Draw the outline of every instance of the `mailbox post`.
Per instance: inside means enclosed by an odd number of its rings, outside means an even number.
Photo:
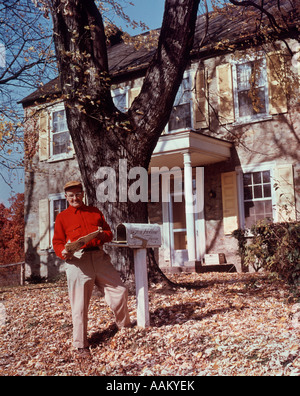
[[[136,290],[137,312],[137,325],[144,328],[150,325],[149,307],[148,288],[147,261],[146,260],[147,255],[146,252],[147,248],[161,247],[161,230],[159,225],[155,224],[121,223],[117,227],[117,232],[116,239],[110,245],[121,247],[128,247],[133,249],[134,257],[135,278]]]
[[[141,327],[145,328],[150,326],[149,303],[148,290],[148,280],[146,260],[146,249],[134,249],[134,263],[135,275],[136,291],[137,313],[137,325]]]

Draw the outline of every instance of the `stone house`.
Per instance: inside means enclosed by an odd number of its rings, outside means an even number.
[[[159,250],[159,265],[166,271],[202,271],[210,264],[230,264],[241,271],[236,241],[231,234],[237,228],[250,228],[257,220],[266,219],[275,222],[300,220],[300,198],[299,194],[300,174],[299,145],[300,133],[299,76],[300,68],[295,55],[293,60],[286,47],[295,48],[297,43],[290,30],[279,35],[275,42],[269,43],[256,34],[256,24],[241,18],[239,23],[222,14],[211,19],[205,40],[199,49],[205,29],[205,17],[199,16],[197,24],[194,47],[189,64],[178,92],[170,119],[154,151],[149,169],[152,178],[159,181],[159,188],[167,194],[166,200],[162,196],[149,198],[149,222],[161,224],[162,246]],[[26,275],[38,274],[51,277],[63,270],[63,264],[55,255],[51,246],[56,215],[67,207],[62,188],[67,180],[81,178],[66,121],[64,105],[60,98],[59,79],[55,79],[22,100],[26,118],[26,180],[25,184],[26,210]],[[153,55],[154,48],[137,48],[120,41],[109,47],[109,61],[112,80],[112,93],[116,106],[125,112],[139,92],[148,65]],[[189,197],[193,197],[193,210],[188,209],[191,204]],[[296,33],[299,18],[294,16]],[[155,179],[157,171],[161,177]]]

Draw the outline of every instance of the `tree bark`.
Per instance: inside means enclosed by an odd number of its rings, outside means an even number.
[[[65,101],[68,124],[86,191],[89,204],[99,206],[114,230],[118,223],[125,222],[148,223],[147,202],[119,202],[119,159],[127,160],[128,169],[139,166],[148,169],[152,153],[161,134],[169,118],[176,95],[189,59],[189,55],[193,42],[199,0],[166,0],[164,17],[157,51],[148,69],[140,95],[136,98],[128,112],[124,115],[114,106],[111,95],[111,81],[109,76],[106,40],[102,18],[93,0],[70,0],[66,3],[59,0],[52,0],[52,13],[56,51],[59,67],[63,96]],[[97,198],[97,189],[103,180],[99,180],[99,168],[108,167],[113,169],[116,175],[117,197],[116,202],[105,202],[100,205]],[[125,279],[132,279],[133,269],[131,253],[120,249],[114,249],[113,258],[116,266],[121,269]]]

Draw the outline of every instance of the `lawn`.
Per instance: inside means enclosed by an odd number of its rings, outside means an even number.
[[[76,358],[72,346],[72,325],[70,307],[65,279],[55,283],[32,285],[0,290],[0,305],[3,319],[4,306],[6,315],[5,324],[0,327],[0,376],[48,375],[151,376],[234,376],[239,375],[262,376],[300,376],[300,304],[287,285],[269,274],[225,274],[211,273],[202,274],[172,275],[172,281],[193,285],[198,288],[179,287],[174,290],[160,284],[151,286],[149,291],[151,327],[144,329],[134,327],[116,332],[113,328],[113,315],[98,292],[92,296],[89,314],[89,332],[92,359],[82,361]],[[136,320],[136,309],[135,296],[129,296],[129,307],[132,321]]]

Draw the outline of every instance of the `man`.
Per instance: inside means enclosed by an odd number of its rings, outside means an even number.
[[[84,194],[82,184],[77,181],[70,181],[64,186],[65,196],[70,206],[58,215],[55,222],[53,245],[56,255],[66,261],[66,270],[70,302],[72,310],[73,328],[73,345],[78,351],[80,355],[87,356],[89,352],[87,336],[88,306],[95,283],[104,294],[107,303],[114,313],[118,327],[130,327],[130,320],[127,305],[128,293],[120,278],[119,274],[111,264],[110,256],[103,251],[103,243],[112,241],[112,232],[101,211],[94,207],[86,206],[83,202]],[[67,251],[65,245],[69,242],[73,242],[86,235],[98,230],[100,227],[100,233],[83,247],[80,251],[73,254]]]

